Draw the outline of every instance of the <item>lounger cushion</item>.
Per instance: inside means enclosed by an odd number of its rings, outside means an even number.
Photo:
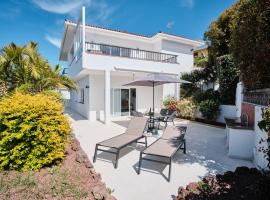
[[[142,136],[142,135],[144,132],[144,130],[146,126],[146,124],[148,120],[148,118],[144,117],[133,117],[130,121],[126,131],[125,133],[129,135],[133,135]]]
[[[109,139],[99,143],[98,144],[103,146],[110,147],[119,148],[126,145],[127,144],[131,142],[140,138],[140,136],[136,135],[121,134]]]
[[[179,130],[180,129],[174,126],[167,126],[161,138],[167,140],[172,140],[176,139],[180,140],[179,139],[181,135],[181,131]]]
[[[183,143],[183,140],[172,140],[158,139],[158,140],[144,150],[143,153],[147,154],[151,154],[159,156],[171,157],[176,151],[181,143]]]

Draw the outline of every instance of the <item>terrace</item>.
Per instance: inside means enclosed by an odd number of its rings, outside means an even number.
[[[179,186],[184,186],[191,182],[198,181],[203,177],[210,174],[224,173],[225,171],[232,170],[239,166],[243,166],[254,167],[252,163],[253,162],[229,158],[227,155],[226,138],[226,130],[222,128],[191,122],[187,120],[177,120],[176,125],[183,125],[187,126],[186,140],[187,142],[187,154],[183,154],[181,150],[174,156],[172,167],[172,175],[169,183],[166,178],[168,171],[168,167],[163,164],[148,162],[143,162],[142,167],[141,174],[137,175],[137,170],[140,151],[145,147],[139,144],[127,147],[120,152],[120,158],[118,168],[114,169],[112,162],[115,157],[105,152],[99,153],[97,162],[94,165],[96,171],[102,174],[103,181],[114,191],[113,194],[117,199],[138,199],[142,200],[157,199],[167,199],[171,194],[172,200],[175,196]],[[79,115],[68,111],[71,120],[74,133],[80,142],[83,149],[91,161],[94,154],[95,144],[99,142],[124,132],[130,118],[122,118],[106,125],[100,122],[90,122]],[[147,139],[150,144],[156,140],[156,137],[150,136]]]

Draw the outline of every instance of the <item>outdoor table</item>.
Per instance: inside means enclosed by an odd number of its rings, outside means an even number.
[[[157,134],[158,128],[158,126],[155,126],[155,123],[157,123],[159,118],[163,116],[158,113],[149,113],[145,115],[148,116],[149,116],[149,122],[148,120],[149,125],[148,128],[149,132],[152,132],[152,134]]]

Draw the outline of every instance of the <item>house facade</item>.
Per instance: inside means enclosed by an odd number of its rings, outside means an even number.
[[[113,117],[130,115],[133,110],[144,112],[150,109],[152,102],[152,89],[145,87],[125,87],[123,85],[135,79],[148,73],[165,73],[177,77],[183,72],[190,72],[193,68],[193,49],[203,44],[203,42],[161,32],[151,36],[147,36],[125,32],[126,31],[114,30],[85,24],[84,9],[83,7],[82,14],[77,23],[66,20],[64,34],[62,40],[60,55],[60,60],[68,62],[68,74],[78,83],[78,90],[71,93],[70,100],[70,107],[74,110],[90,120],[99,120],[109,122]],[[169,95],[179,97],[179,84],[167,84],[155,87],[155,100],[157,109],[161,108],[163,99]]]

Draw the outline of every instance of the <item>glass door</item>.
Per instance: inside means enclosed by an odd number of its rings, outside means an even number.
[[[131,111],[135,111],[136,109],[136,89],[134,88],[128,89],[118,88],[114,88],[110,91],[112,91],[111,96],[113,98],[111,98],[113,102],[111,103],[112,107],[112,115],[115,116],[129,116]]]
[[[132,111],[136,111],[136,89],[134,88],[130,88],[130,113],[132,113]]]
[[[130,104],[129,93],[129,89],[121,89],[121,116],[129,116],[130,108],[129,110]]]
[[[120,105],[121,99],[121,89],[116,88],[114,89],[113,90],[113,116],[121,116],[121,103]]]

